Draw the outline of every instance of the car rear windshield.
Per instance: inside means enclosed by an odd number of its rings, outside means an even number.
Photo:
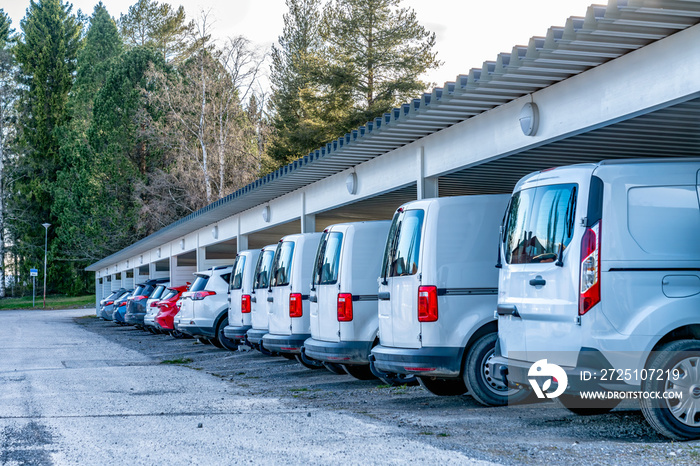
[[[236,260],[234,266],[233,274],[231,275],[230,290],[238,290],[242,288],[242,284],[245,264],[246,260],[246,256],[242,255],[239,255]]]
[[[278,244],[278,245],[273,262],[271,274],[271,286],[284,286],[289,284],[295,243],[291,241],[285,241]]]
[[[146,288],[146,285],[137,285],[137,286],[132,295],[133,296],[141,296],[143,292]]]
[[[340,256],[343,234],[339,232],[324,232],[317,252],[314,270],[313,283],[321,285],[337,283],[338,277]]]
[[[386,277],[405,276],[417,273],[424,215],[424,210],[401,210],[395,214],[387,240],[384,257],[382,276]]]
[[[150,297],[152,299],[161,299],[161,297],[163,293],[166,288],[164,285],[158,285],[153,292]]]
[[[178,291],[173,289],[167,289],[167,293],[166,291],[161,298],[161,300],[166,300],[171,298],[178,294]]]
[[[505,259],[507,263],[516,264],[553,262],[557,260],[559,252],[565,250],[571,241],[573,233],[577,193],[577,184],[559,184],[526,189],[513,194],[505,222],[506,226],[504,238]]]
[[[209,276],[205,275],[197,275],[195,280],[188,291],[193,292],[201,291],[204,290],[209,279]]]
[[[260,254],[256,267],[255,272],[254,289],[258,289],[267,288],[269,284],[269,274],[272,263],[274,256],[274,251],[270,250],[266,250]]]

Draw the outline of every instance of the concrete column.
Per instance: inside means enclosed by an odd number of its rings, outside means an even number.
[[[301,233],[315,233],[315,214],[306,214],[306,193],[302,191],[301,196],[301,217],[300,215],[301,223]]]
[[[425,177],[425,166],[424,159],[425,161],[424,147],[420,146],[417,155],[418,159],[417,196],[417,200],[438,197],[438,177]]]
[[[241,253],[240,252],[244,250],[249,249],[248,242],[248,235],[241,234],[241,219],[240,214],[237,219],[237,237],[236,235],[237,241],[236,240],[237,248],[237,252]]]
[[[205,270],[205,258],[206,260],[205,253],[206,255],[205,247],[197,247],[195,251],[196,251],[196,270],[198,271]]]

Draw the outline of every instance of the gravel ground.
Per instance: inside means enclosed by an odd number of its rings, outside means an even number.
[[[577,416],[551,402],[515,407],[487,408],[478,404],[467,395],[458,397],[437,397],[419,387],[388,387],[372,381],[360,381],[346,375],[336,375],[324,370],[310,370],[293,361],[265,356],[255,351],[226,351],[191,340],[177,340],[165,335],[155,335],[130,327],[122,327],[93,318],[79,318],[74,321],[83,328],[137,352],[156,362],[173,361],[191,370],[205,372],[227,383],[232,394],[251,398],[276,399],[289,407],[308,409],[309,413],[321,411],[343,413],[373,425],[397,427],[410,437],[442,450],[458,452],[468,457],[502,464],[551,463],[573,464],[584,460],[589,464],[700,464],[700,441],[682,443],[672,442],[658,435],[646,424],[636,403],[626,401],[608,415],[585,417]],[[255,420],[242,421],[240,425],[254,428]]]

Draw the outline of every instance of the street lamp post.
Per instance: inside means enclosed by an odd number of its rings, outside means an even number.
[[[52,225],[48,223],[43,223],[42,225],[45,229],[45,247],[44,268],[44,272],[43,277],[44,281],[43,300],[43,306],[45,309],[46,305],[46,281],[47,259],[47,248],[48,228]]]

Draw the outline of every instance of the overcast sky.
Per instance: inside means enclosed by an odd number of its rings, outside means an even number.
[[[428,29],[436,33],[438,58],[444,62],[443,66],[424,78],[441,86],[446,81],[453,81],[458,74],[467,74],[470,68],[480,67],[484,60],[494,60],[499,52],[510,52],[514,44],[526,45],[531,36],[544,36],[549,26],[564,26],[566,18],[570,16],[584,16],[588,5],[596,2],[589,0],[404,0],[403,4],[415,9],[419,21]],[[175,6],[182,4],[190,18],[195,18],[201,10],[212,12],[210,16],[214,21],[214,36],[219,39],[242,34],[261,46],[268,47],[274,43],[282,31],[283,23],[282,15],[287,11],[283,0],[185,0],[170,2]],[[19,24],[29,4],[29,0],[14,0],[11,5],[2,6],[13,20],[13,27],[19,32]],[[116,19],[127,10],[134,0],[102,0],[110,14]],[[78,0],[73,2],[75,12],[79,9],[91,16],[96,0]],[[599,4],[607,2],[599,0]]]

